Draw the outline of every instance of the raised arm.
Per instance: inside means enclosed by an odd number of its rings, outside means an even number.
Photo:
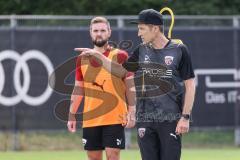
[[[110,72],[114,75],[121,78],[125,77],[125,75],[126,75],[128,71],[120,64],[112,61],[105,56],[99,52],[95,50],[88,48],[75,48],[74,50],[79,52],[82,54],[79,56],[93,56],[97,58],[101,63],[106,70]]]
[[[77,51],[81,53],[80,56],[93,56],[97,58],[102,65],[107,71],[112,73],[114,75],[121,78],[125,77],[129,70],[131,72],[136,72],[139,68],[139,61],[138,63],[139,57],[139,52],[138,48],[135,49],[133,53],[128,59],[127,61],[122,64],[117,63],[113,61],[112,61],[99,52],[95,50],[87,48],[75,48],[75,51]]]

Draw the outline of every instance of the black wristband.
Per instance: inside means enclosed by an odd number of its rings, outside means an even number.
[[[180,116],[187,120],[191,119],[190,118],[190,114],[183,114]]]

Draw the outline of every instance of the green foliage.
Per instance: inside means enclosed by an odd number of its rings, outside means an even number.
[[[233,15],[240,14],[240,0],[197,0],[199,1],[193,0],[56,0],[0,0],[0,14],[26,14],[30,15],[33,14],[38,14],[45,15],[43,14],[58,15],[135,15],[143,9],[149,8],[153,8],[159,10],[165,6],[172,8],[176,14],[181,15]]]

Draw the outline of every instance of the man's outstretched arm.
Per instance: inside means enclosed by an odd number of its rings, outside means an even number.
[[[121,78],[125,77],[128,72],[121,64],[114,62],[109,59],[105,56],[99,52],[95,50],[87,48],[75,48],[74,50],[81,53],[80,57],[81,56],[92,56],[96,57],[105,69],[109,72],[116,76]]]

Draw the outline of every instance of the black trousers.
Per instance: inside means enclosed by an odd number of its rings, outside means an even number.
[[[142,160],[180,160],[181,154],[181,136],[175,134],[176,124],[177,126],[177,121],[170,122],[166,121],[162,122],[142,122],[137,124],[138,138],[138,142],[141,154]]]

